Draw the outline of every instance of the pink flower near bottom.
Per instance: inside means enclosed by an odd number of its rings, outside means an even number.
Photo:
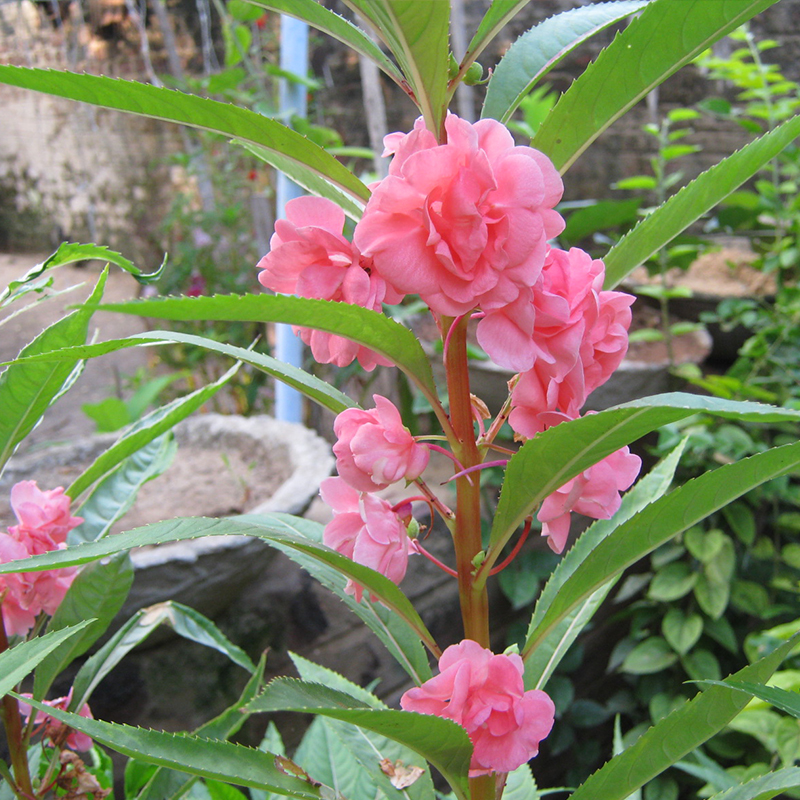
[[[72,729],[66,728],[69,732],[62,741],[61,737],[66,726],[60,721],[43,711],[36,711],[35,724],[37,730],[41,728],[43,740],[48,740],[52,744],[58,744],[72,750],[83,752],[90,750],[94,741],[88,735]],[[63,711],[67,711],[72,698],[72,689],[67,696],[43,702],[47,705]],[[33,713],[29,703],[19,702],[20,713],[27,719]],[[89,719],[94,719],[88,704],[84,704],[77,714],[82,717]],[[22,697],[32,698],[31,694],[23,694]]]
[[[410,546],[410,541],[404,524],[388,502],[374,495],[360,492],[350,486],[341,478],[328,478],[321,483],[320,492],[322,498],[333,510],[335,518],[324,528],[323,543],[345,556],[382,574],[398,585],[406,573]],[[350,580],[345,590],[359,602],[363,595],[363,587]]]
[[[550,548],[557,553],[563,552],[568,538],[573,511],[594,519],[609,519],[617,512],[621,503],[620,492],[629,488],[635,480],[641,468],[641,459],[626,446],[593,465],[565,484],[545,499],[536,517],[542,524],[542,535],[547,536]]]
[[[439,661],[440,674],[405,693],[399,703],[404,710],[451,719],[466,729],[474,747],[469,776],[474,777],[481,774],[510,772],[537,755],[540,743],[551,731],[554,721],[555,707],[548,695],[540,690],[524,691],[522,658],[518,655],[496,655],[470,639],[446,648]]]

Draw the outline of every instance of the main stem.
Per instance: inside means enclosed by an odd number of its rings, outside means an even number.
[[[9,695],[5,695],[2,699],[0,714],[5,728],[8,747],[15,781],[19,790],[24,797],[33,797],[33,792],[24,740],[21,718],[17,701]],[[6,651],[9,647],[2,614],[2,605],[0,601],[0,652]]]
[[[460,602],[465,638],[471,639],[487,649],[490,645],[489,636],[488,598],[485,586],[475,587],[475,559],[482,553],[480,480],[478,474],[468,474],[456,479],[457,500],[455,525],[453,529]],[[445,336],[450,328],[444,363],[447,377],[451,421],[454,435],[451,446],[455,455],[465,469],[479,464],[482,457],[476,443],[470,394],[467,354],[467,327],[468,317],[456,321],[448,318],[443,319]]]

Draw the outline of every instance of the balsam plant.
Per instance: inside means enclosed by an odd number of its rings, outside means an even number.
[[[587,392],[607,379],[625,352],[631,298],[613,290],[617,283],[788,146],[800,132],[800,119],[793,117],[705,173],[644,219],[600,261],[547,243],[564,227],[554,207],[561,196],[563,174],[603,131],[652,89],[719,38],[773,4],[774,0],[660,0],[595,4],[547,19],[519,40],[489,78],[482,120],[473,125],[446,112],[455,89],[497,32],[525,3],[521,0],[494,0],[454,72],[449,70],[449,3],[406,0],[349,0],[348,4],[383,43],[379,48],[364,31],[311,0],[266,0],[256,5],[296,15],[375,61],[421,111],[413,130],[386,137],[392,163],[386,180],[368,187],[331,155],[276,121],[237,107],[150,86],[87,75],[0,66],[0,81],[227,134],[318,196],[293,201],[258,266],[264,286],[299,294],[167,298],[118,304],[100,303],[100,288],[79,314],[100,308],[170,320],[286,322],[298,327],[317,359],[337,364],[394,365],[430,406],[441,429],[431,438],[412,437],[389,400],[375,395],[375,409],[364,409],[323,381],[257,351],[162,331],[97,344],[36,348],[7,368],[64,371],[76,360],[142,344],[159,345],[180,338],[262,368],[335,413],[337,476],[328,480],[321,491],[335,513],[328,526],[284,515],[175,520],[0,565],[0,575],[79,567],[137,546],[225,533],[258,536],[303,565],[368,625],[407,672],[411,685],[395,711],[372,694],[314,665],[298,662],[300,679],[278,678],[242,706],[246,713],[296,710],[328,721],[350,758],[355,777],[347,787],[285,756],[275,735],[261,751],[230,744],[214,727],[186,736],[134,729],[81,716],[83,694],[74,690],[67,712],[42,702],[43,693],[22,701],[97,742],[156,767],[251,789],[255,796],[434,798],[433,767],[459,800],[490,800],[504,793],[539,796],[527,763],[553,725],[554,708],[545,690],[552,673],[625,569],[757,485],[792,473],[800,463],[800,443],[790,442],[707,472],[669,493],[678,453],[673,453],[621,497],[640,467],[627,446],[646,433],[701,412],[743,421],[798,423],[799,411],[681,394],[661,395],[580,417]],[[575,800],[627,798],[724,727],[765,684],[796,642],[792,637],[719,685],[709,686],[617,754],[573,792]],[[544,587],[519,650],[494,654],[487,585],[519,553],[536,514],[553,552],[565,552],[572,510],[597,519],[566,553]],[[414,502],[424,502],[452,534],[452,564],[438,563],[457,583],[461,612],[459,643],[443,650],[399,586],[412,555],[428,556],[410,512]],[[588,35],[640,11],[557,103],[527,147],[516,147],[503,123],[548,69]],[[467,326],[475,316],[479,342],[495,362],[518,372],[501,412],[493,416],[469,390]],[[409,294],[418,294],[441,331],[445,387],[437,386],[427,357],[413,334],[381,311]],[[20,702],[14,686],[42,657],[42,638],[2,652],[6,704]],[[451,509],[426,485],[424,473],[431,448],[452,459],[456,500]],[[482,537],[479,471],[500,461],[506,473],[488,537]],[[800,781],[791,768],[718,794],[719,799],[768,797]],[[18,745],[9,784],[19,798],[40,793]],[[375,492],[399,478],[415,493],[393,506]],[[524,442],[516,453],[497,446],[496,437],[506,420]],[[155,787],[161,772],[144,784],[138,796],[171,796]],[[352,242],[341,234],[346,215],[357,223]]]

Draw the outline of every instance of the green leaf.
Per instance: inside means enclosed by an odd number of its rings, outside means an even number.
[[[637,644],[624,660],[619,670],[631,674],[642,675],[660,672],[675,663],[679,657],[663,638],[654,636],[648,638]]]
[[[497,554],[523,520],[550,494],[592,464],[659,427],[701,412],[746,421],[798,420],[799,413],[757,403],[739,403],[683,393],[671,393],[641,399],[572,421],[562,423],[541,433],[523,445],[509,462],[491,533],[491,550]]]
[[[723,533],[717,529],[706,530],[699,526],[686,531],[684,538],[684,543],[687,549],[692,556],[702,563],[706,563],[712,560],[720,551],[723,546],[725,538]]]
[[[180,421],[186,418],[212,398],[230,379],[238,369],[237,364],[215,381],[190,394],[175,400],[151,412],[136,423],[90,465],[68,488],[66,492],[70,497],[76,498],[94,483],[117,467],[127,458],[140,451],[143,447],[170,430]],[[76,531],[75,537],[87,538],[83,531]]]
[[[336,570],[339,574],[360,584],[388,609],[402,620],[434,653],[438,653],[438,647],[413,606],[397,586],[384,576],[329,549],[315,544],[298,532],[307,524],[321,530],[319,524],[282,514],[263,514],[220,519],[192,518],[175,519],[142,527],[94,542],[86,543],[32,557],[27,559],[0,565],[0,574],[12,572],[41,570],[57,566],[78,565],[135,547],[174,541],[180,541],[212,535],[247,535],[261,538],[279,549],[283,548],[305,555],[313,560]],[[370,602],[363,599],[360,605]]]
[[[653,0],[597,58],[563,95],[534,138],[532,145],[549,156],[559,170],[564,173],[577,158],[604,130],[677,70],[690,62],[717,40],[773,4],[777,0],[727,0],[710,3],[705,0]]]
[[[540,796],[530,768],[529,764],[525,763],[508,774],[503,795],[504,800],[537,800]]]
[[[800,719],[800,694],[795,691],[790,691],[776,687],[757,684],[745,681],[731,681],[697,680],[697,684],[720,685],[749,694],[795,717]]]
[[[61,711],[33,700],[27,702],[72,728],[88,735],[98,743],[129,757],[137,758],[148,763],[180,770],[202,777],[231,782],[239,785],[270,790],[276,793],[308,800],[321,797],[320,788],[308,781],[289,774],[277,765],[275,755],[239,745],[206,739],[191,735],[154,731],[82,717],[77,714]]]
[[[560,234],[559,239],[567,243],[578,242],[594,233],[623,225],[630,225],[639,219],[638,210],[641,205],[641,199],[635,198],[627,200],[604,200],[576,210],[569,216],[564,231]]]
[[[561,560],[541,593],[530,622],[528,631],[534,630],[545,611],[566,580],[593,549],[619,526],[647,505],[665,494],[671,485],[677,465],[685,446],[685,440],[671,452],[644,477],[637,482],[624,496],[619,511],[609,520],[597,520],[589,527]],[[613,586],[616,581],[609,581],[579,605],[558,624],[539,644],[526,661],[524,678],[526,688],[543,689],[553,672]]]
[[[342,743],[333,728],[332,721],[317,716],[306,731],[300,744],[294,754],[294,761],[305,770],[313,779],[331,787],[338,797],[345,797],[349,800],[372,800],[379,796],[374,782],[361,764]]]
[[[88,260],[101,260],[112,263],[133,275],[139,283],[145,285],[153,283],[159,279],[163,271],[164,264],[157,270],[146,275],[129,260],[119,253],[99,245],[64,242],[47,258],[33,267],[23,276],[17,280],[10,282],[6,289],[0,292],[0,306],[6,305],[7,301],[13,296],[20,287],[44,274],[47,270],[68,264]]]
[[[800,463],[800,443],[793,443],[764,452],[706,473],[690,481],[645,508],[618,528],[592,551],[563,585],[534,631],[529,634],[523,654],[524,658],[550,630],[584,599],[610,579],[681,532],[756,486],[793,469]]]
[[[74,710],[87,701],[98,684],[122,659],[126,654],[143,641],[162,624],[170,625],[179,635],[225,654],[235,663],[252,672],[255,668],[245,653],[229,641],[212,622],[195,611],[173,601],[167,601],[138,611],[94,654],[82,665],[73,682],[73,699],[71,705]]]
[[[703,619],[699,614],[693,613],[686,615],[680,609],[672,607],[667,613],[662,621],[662,632],[666,640],[676,653],[683,655],[689,652],[699,639],[703,631]]]
[[[768,800],[781,794],[786,790],[800,786],[800,767],[788,767],[753,779],[743,784],[739,785],[712,796],[710,800]]]
[[[73,626],[49,633],[29,641],[20,643],[12,648],[0,653],[0,697],[6,695],[46,657],[70,638],[74,636],[91,623],[90,619]]]
[[[123,461],[94,488],[92,492],[76,512],[85,521],[69,533],[68,543],[72,544],[99,539],[106,535],[114,524],[131,508],[141,487],[150,480],[164,473],[172,462],[178,447],[171,435],[165,434],[146,444]]]
[[[350,304],[279,295],[249,295],[229,296],[165,298],[102,305],[102,309],[161,319],[180,320],[283,322],[338,334],[364,345],[388,358],[409,376],[436,407],[439,403],[429,361],[418,341],[411,331],[382,314]]]
[[[236,702],[216,717],[194,731],[195,736],[206,739],[227,740],[238,731],[251,715],[244,708],[262,691],[263,677],[267,656],[264,654]],[[142,765],[131,758],[126,765],[125,781],[127,798],[137,793],[137,800],[164,800],[169,797],[179,796],[182,790],[194,782],[196,777],[162,767],[146,766],[146,772],[142,781],[135,791],[127,792],[129,777],[128,772],[132,765],[138,765],[140,774]]]
[[[94,618],[90,625],[83,629],[79,636],[73,636],[39,665],[35,674],[33,693],[37,699],[43,698],[54,680],[74,659],[84,653],[106,630],[126,599],[133,581],[133,569],[128,554],[119,554],[106,561],[90,564],[83,568],[75,578],[61,603],[48,623],[47,632],[68,628],[90,618]]]
[[[285,710],[312,713],[351,723],[392,739],[420,754],[441,772],[460,799],[468,797],[467,774],[472,753],[472,745],[464,729],[449,720],[410,712],[371,708],[348,694],[321,685],[288,678],[276,678],[268,685],[262,695],[248,707],[253,711],[270,711]]]
[[[68,381],[79,358],[73,358],[63,362],[49,363],[30,363],[8,366],[0,375],[0,407],[4,410],[0,416],[0,473],[17,446],[37,424]],[[92,311],[83,308],[69,314],[47,328],[20,352],[21,358],[85,342]],[[109,272],[105,269],[90,297],[88,302],[99,302]]]
[[[711,687],[674,711],[647,731],[633,744],[592,775],[573,793],[571,800],[624,800],[631,794],[719,731],[742,710],[748,701],[743,697],[740,701],[732,696],[737,693],[721,687]],[[791,649],[792,644],[787,643],[756,663],[748,666],[731,676],[733,680],[767,680]]]
[[[467,54],[463,63],[471,63],[485,48],[488,44],[512,18],[516,15],[519,10],[527,4],[529,0],[492,0],[491,4],[482,19],[476,32],[467,48]]]
[[[314,401],[337,414],[356,404],[342,392],[306,371],[252,350],[223,343],[206,337],[172,331],[154,331],[137,334],[131,336],[76,348],[66,348],[31,360],[43,361],[76,356],[83,358],[91,358],[135,346],[155,346],[178,342],[194,345],[235,358],[240,362],[249,364],[295,388]]]
[[[403,76],[394,64],[372,40],[365,32],[342,17],[326,8],[313,0],[246,0],[252,5],[292,16],[327,34],[350,47],[351,49],[375,62],[384,72],[398,84],[402,84]]]
[[[375,733],[340,721],[325,720],[326,725],[348,751],[369,774],[374,791],[368,800],[375,797],[374,788],[376,783],[385,797],[400,800],[433,800],[433,786],[425,760],[408,748]],[[293,663],[303,681],[321,684],[345,693],[373,708],[386,708],[385,704],[369,691],[349,681],[337,673],[290,652]],[[424,773],[410,786],[401,791],[395,788],[381,768],[381,762],[387,759],[393,763],[401,762],[404,766],[417,766],[424,769]],[[295,759],[311,773],[310,767],[301,759],[299,749]]]
[[[420,3],[415,0],[346,0],[348,5],[371,23],[397,59],[399,66],[412,90],[429,129],[438,134],[441,128],[447,105],[450,5],[444,2],[432,2]]]
[[[647,595],[649,599],[664,602],[671,602],[684,596],[692,590],[699,576],[686,562],[673,562],[665,566],[656,573],[650,585]]]
[[[730,583],[711,580],[706,573],[699,575],[694,590],[694,595],[701,609],[712,619],[719,619],[727,607],[730,595]]]
[[[299,185],[306,187],[309,176],[322,179],[364,203],[370,196],[369,190],[354,174],[322,149],[301,135],[274,120],[244,108],[147,84],[101,76],[0,65],[0,82],[99,106],[178,123],[230,136],[238,141],[262,146],[281,159],[281,169]]]
[[[559,61],[589,37],[647,5],[648,0],[620,0],[616,2],[599,3],[566,11],[543,21],[518,38],[511,46],[495,68],[487,87],[486,97],[481,114],[482,118],[493,118],[506,124],[522,99],[545,74]]]
[[[704,172],[641,221],[618,242],[603,258],[606,268],[605,289],[611,289],[639,265],[643,263],[709,210],[716,206],[731,192],[755,174],[780,153],[800,135],[800,117],[793,117]]]

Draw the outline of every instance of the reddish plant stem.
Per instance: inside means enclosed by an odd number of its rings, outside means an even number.
[[[23,733],[21,717],[17,700],[6,694],[2,699],[2,706],[0,713],[6,732],[7,745],[9,750],[14,777],[19,791],[23,797],[33,797],[33,790],[29,770]],[[2,612],[2,596],[0,596],[0,652],[8,651],[9,647]]]
[[[504,561],[490,570],[489,574],[494,575],[506,568],[514,559],[518,554],[528,537],[532,523],[532,519],[529,517],[526,521],[523,531],[511,552]]]
[[[421,544],[418,539],[414,540],[413,541],[411,546],[414,551],[428,559],[443,571],[448,574],[454,577],[458,576],[457,572],[443,563],[424,548]]]
[[[456,480],[457,499],[455,524],[453,529],[460,602],[465,638],[472,639],[483,647],[489,648],[488,598],[485,586],[475,587],[475,561],[482,553],[481,526],[481,501],[479,485],[471,480],[469,475],[464,475]],[[454,437],[451,447],[455,456],[465,469],[478,465],[482,459],[475,440],[467,361],[467,316],[455,320],[443,318],[448,343],[444,361],[450,405],[450,414]]]

